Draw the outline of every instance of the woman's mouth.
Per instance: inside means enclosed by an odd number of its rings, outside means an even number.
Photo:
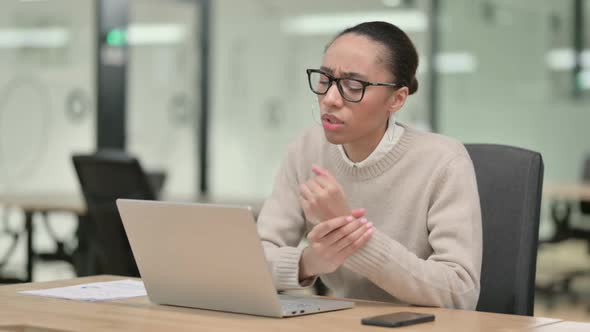
[[[324,129],[330,131],[334,131],[344,127],[344,123],[341,121],[336,117],[332,115],[324,114],[322,117],[322,124]]]

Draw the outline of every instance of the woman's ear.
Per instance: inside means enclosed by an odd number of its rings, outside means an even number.
[[[408,96],[409,96],[409,91],[408,87],[403,87],[399,89],[398,89],[394,92],[390,98],[389,109],[389,113],[394,113],[400,110],[404,105]]]

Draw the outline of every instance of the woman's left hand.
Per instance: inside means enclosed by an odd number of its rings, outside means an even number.
[[[322,221],[331,219],[342,216],[351,215],[351,210],[346,200],[344,192],[341,186],[335,178],[326,170],[313,164],[312,171],[317,175],[305,183],[300,185],[300,202],[308,220],[316,224]]]

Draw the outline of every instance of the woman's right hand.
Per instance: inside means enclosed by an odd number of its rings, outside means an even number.
[[[314,227],[307,237],[309,241],[310,245],[304,249],[300,262],[300,266],[299,279],[302,280],[314,276],[333,272],[344,263],[345,259],[362,247],[369,241],[374,230],[372,223],[367,221],[361,214],[354,216],[344,216],[331,219],[320,223]]]

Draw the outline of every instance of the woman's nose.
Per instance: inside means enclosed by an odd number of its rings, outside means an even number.
[[[334,105],[338,105],[342,103],[342,98],[339,91],[336,83],[334,82],[335,83],[331,84],[323,98],[323,102],[327,104]]]

